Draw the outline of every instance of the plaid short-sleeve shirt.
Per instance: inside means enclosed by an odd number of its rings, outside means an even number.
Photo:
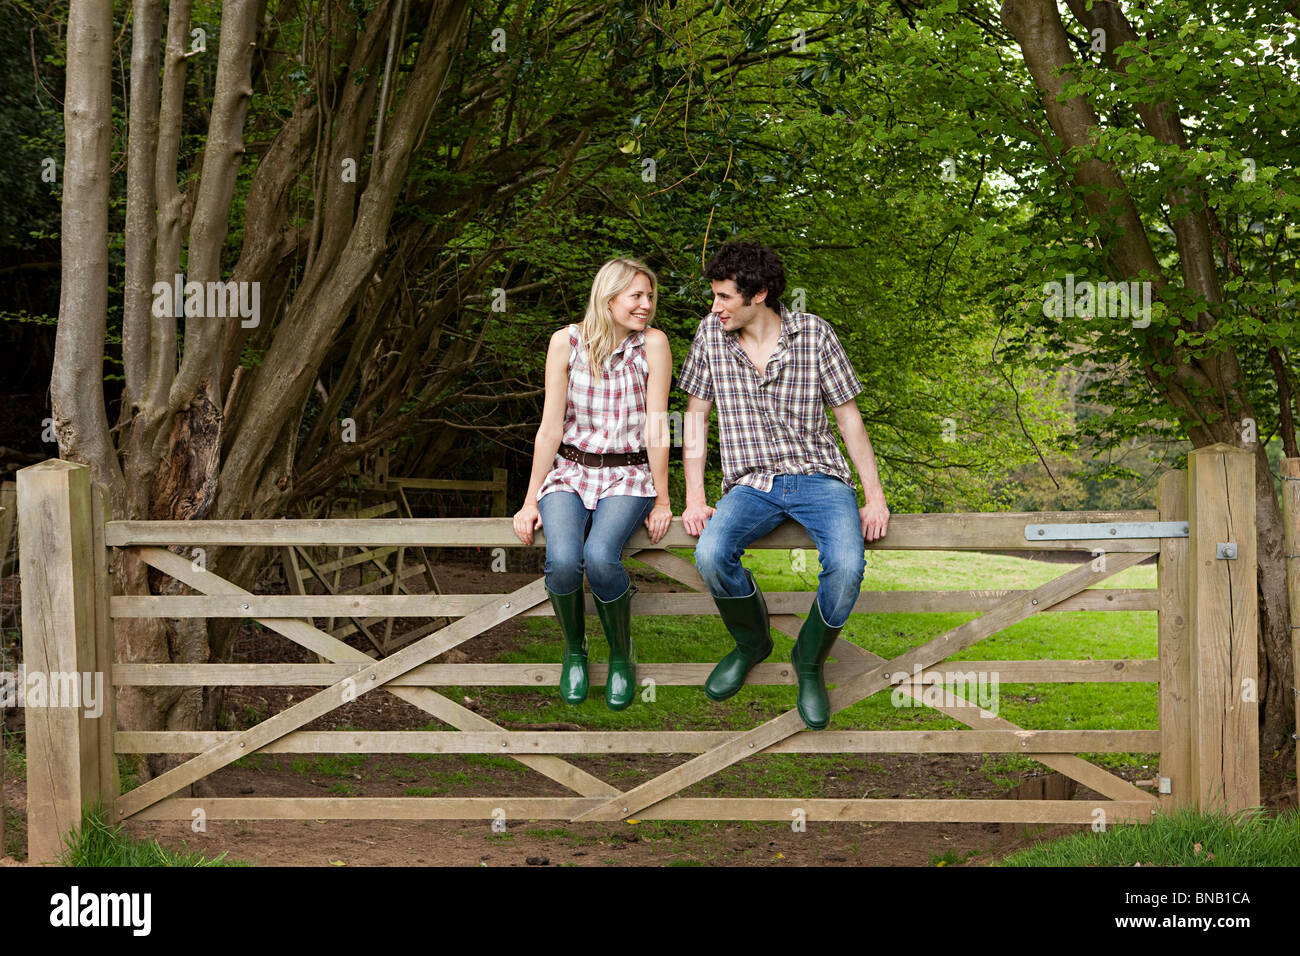
[[[645,331],[626,336],[607,359],[600,378],[595,377],[587,365],[585,345],[581,341],[578,325],[569,325],[568,380],[562,442],[592,454],[641,451],[647,415],[647,385],[649,366],[645,351]],[[552,491],[571,491],[578,494],[587,510],[594,510],[599,500],[610,495],[657,496],[649,463],[597,468],[566,459],[557,453],[552,467],[538,492],[538,499]]]
[[[759,371],[737,342],[739,332],[726,332],[713,312],[702,321],[679,375],[678,386],[691,395],[714,402],[718,410],[723,477],[722,494],[738,483],[770,492],[774,474],[829,474],[857,487],[830,425],[825,406],[837,406],[857,396],[863,389],[835,332],[825,320],[815,314],[791,312],[780,303],[782,332],[765,370]]]

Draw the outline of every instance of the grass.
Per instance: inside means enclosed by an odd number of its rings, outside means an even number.
[[[237,759],[231,763],[231,767],[235,768],[257,770],[261,771],[270,770],[281,770],[277,755],[262,753],[254,753]]]
[[[4,730],[0,721],[0,730],[4,735],[3,769],[6,776],[17,778],[25,778],[26,772],[25,734]]]
[[[962,853],[950,847],[941,854],[931,854],[927,865],[937,867],[959,865],[974,856],[978,855],[978,851],[969,851]]]
[[[0,856],[8,855],[16,859],[22,858],[24,850],[22,833],[26,823],[25,815],[21,812],[5,806],[0,808],[4,815],[5,825],[5,845],[0,848]]]
[[[66,848],[62,858],[63,865],[81,867],[143,867],[150,866],[187,867],[210,866],[248,866],[243,861],[227,860],[225,852],[210,860],[199,853],[171,851],[152,840],[142,841],[131,839],[119,827],[111,826],[106,822],[107,811],[101,807],[83,813],[82,824],[67,837]]]
[[[1057,841],[1040,844],[1007,857],[994,865],[1009,866],[1053,867],[1140,866],[1223,867],[1300,866],[1300,812],[1294,809],[1275,816],[1259,810],[1245,811],[1235,816],[1224,813],[1202,813],[1186,810],[1156,816],[1150,824],[1113,826],[1102,832],[1081,832]]]
[[[310,760],[305,758],[295,759],[290,766],[291,772],[311,776],[349,778],[353,776],[357,768],[366,761],[368,754],[330,754],[320,756]]]
[[[117,754],[119,778],[119,794],[125,794],[136,788],[139,784],[139,778],[144,768],[145,756],[141,754]]]

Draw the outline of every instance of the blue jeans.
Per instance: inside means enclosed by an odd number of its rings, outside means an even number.
[[[622,553],[627,541],[649,514],[655,503],[655,497],[612,495],[599,500],[595,510],[588,510],[575,492],[550,491],[537,500],[543,526],[547,556],[544,569],[547,588],[558,594],[568,594],[582,587],[584,568],[593,594],[605,603],[620,598],[630,585],[630,579],[622,563]]]
[[[718,503],[699,538],[695,551],[696,566],[714,597],[744,597],[753,591],[740,560],[745,548],[790,517],[805,528],[817,547],[822,568],[815,597],[823,619],[830,627],[843,627],[857,599],[864,571],[864,542],[856,493],[842,480],[826,474],[800,475],[775,475],[770,493],[742,485],[733,486]]]

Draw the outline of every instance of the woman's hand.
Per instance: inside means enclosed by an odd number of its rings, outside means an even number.
[[[522,508],[516,513],[513,519],[513,527],[516,535],[525,546],[532,546],[535,529],[542,528],[542,523],[539,510],[536,504],[526,502]]]
[[[655,504],[644,523],[648,531],[651,543],[657,543],[666,533],[669,528],[673,516],[670,504]]]

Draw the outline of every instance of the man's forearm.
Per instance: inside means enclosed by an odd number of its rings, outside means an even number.
[[[876,459],[860,413],[855,404],[842,410],[836,408],[836,416],[845,444],[846,449],[863,485],[864,495],[867,502],[885,502],[885,497],[879,477]]]
[[[857,448],[846,439],[846,446],[862,484],[866,501],[875,501],[884,502],[885,498],[878,472],[877,464],[869,438],[863,429]]]
[[[711,404],[692,395],[688,403],[683,422],[683,467],[686,489],[686,506],[707,506],[707,500],[704,483],[705,462],[707,457],[709,420]]]

